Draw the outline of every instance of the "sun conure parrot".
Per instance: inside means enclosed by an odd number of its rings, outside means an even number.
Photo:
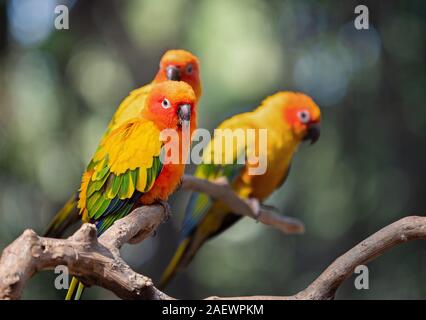
[[[153,81],[149,84],[132,91],[126,99],[121,103],[108,126],[106,134],[115,128],[119,127],[126,121],[138,115],[142,107],[147,96],[152,89],[152,85],[169,80],[178,81],[183,81],[191,85],[196,95],[197,102],[201,95],[200,65],[198,58],[189,52],[184,50],[169,50],[163,56],[160,62],[159,70]],[[60,237],[68,227],[76,222],[80,219],[77,208],[78,196],[76,192],[66,203],[60,211],[54,217],[44,234],[47,237]]]
[[[107,133],[102,139],[92,159],[83,175],[79,193],[78,207],[81,218],[84,222],[95,223],[99,236],[117,220],[125,216],[134,208],[141,205],[148,205],[160,200],[166,200],[178,185],[184,172],[185,160],[178,163],[168,163],[161,160],[164,155],[160,133],[165,129],[174,129],[177,133],[180,141],[174,141],[175,146],[182,143],[182,128],[188,128],[190,135],[196,128],[196,96],[190,85],[181,81],[167,81],[153,85],[144,102],[144,106],[134,118],[129,119]],[[77,279],[73,278],[66,299],[79,299],[84,287]]]
[[[236,115],[220,124],[218,129],[267,129],[266,158],[266,171],[261,175],[249,175],[250,164],[237,162],[240,152],[245,151],[249,148],[246,138],[242,147],[238,151],[238,144],[234,143],[231,150],[215,150],[214,137],[209,143],[203,154],[203,161],[197,168],[195,172],[196,177],[213,181],[220,178],[226,178],[235,192],[241,197],[258,201],[258,207],[270,194],[284,183],[288,175],[292,159],[301,141],[310,139],[313,144],[319,137],[320,109],[311,98],[304,94],[291,92],[279,92],[267,98],[253,111]],[[171,261],[162,276],[159,287],[163,289],[177,271],[186,267],[204,242],[228,228],[242,217],[239,215],[233,214],[227,206],[219,201],[215,201],[205,194],[194,192],[191,196],[186,210],[180,234],[180,243]],[[230,151],[232,156],[231,161],[225,164],[217,164],[213,154],[217,152],[222,153],[226,151]],[[224,163],[222,154],[217,159]]]

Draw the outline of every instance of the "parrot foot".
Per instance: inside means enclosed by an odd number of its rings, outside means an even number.
[[[171,210],[170,206],[167,202],[162,200],[159,200],[154,203],[155,204],[159,205],[164,209],[165,215],[163,222],[164,222],[168,221],[171,215]],[[140,230],[131,240],[130,238],[129,243],[134,244],[138,243],[143,239],[145,238],[145,234],[146,230]],[[155,237],[157,233],[157,230],[153,230],[151,234],[152,237]]]
[[[248,200],[250,204],[250,206],[254,214],[255,220],[257,222],[259,222],[259,220],[261,213],[261,208],[262,206],[260,202],[257,198],[249,198]]]
[[[163,207],[165,214],[165,219],[164,217],[163,222],[167,222],[170,218],[171,214],[171,208],[167,201],[161,200],[159,200],[155,203]]]
[[[279,209],[274,206],[270,205],[262,204],[261,207],[266,210],[269,211],[275,212],[279,213]]]
[[[160,205],[163,209],[165,213],[165,216],[162,222],[166,222],[170,219],[171,213],[171,208],[167,201],[161,200],[157,200],[155,203],[155,204]],[[151,235],[152,237],[156,237],[157,233],[157,229],[153,230]]]

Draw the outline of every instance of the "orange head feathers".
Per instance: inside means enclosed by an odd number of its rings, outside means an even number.
[[[291,92],[287,91],[283,91],[274,94],[265,99],[257,110],[256,112],[260,112],[267,117],[270,124],[276,124],[285,128],[285,132],[289,132],[294,138],[297,143],[303,140],[311,140],[311,143],[315,143],[318,139],[320,135],[320,127],[321,113],[319,108],[315,102],[308,96],[302,93]],[[277,118],[277,110],[281,116]],[[276,120],[281,120],[278,124]]]
[[[168,80],[179,81],[183,81],[189,84],[193,89],[198,100],[201,95],[200,65],[198,58],[189,52],[184,50],[168,50],[163,56],[160,62],[160,68],[155,78],[154,82],[160,82]]]
[[[315,102],[308,96],[302,93],[286,92],[285,95],[284,112],[283,116],[285,121],[289,124],[295,136],[300,139],[305,140],[311,140],[312,144],[316,142],[320,135],[320,125],[321,113],[319,108]]]
[[[186,124],[190,124],[191,131],[195,129],[196,125],[196,96],[191,86],[183,81],[166,81],[160,83],[154,84],[146,102],[146,106],[142,111],[144,117],[154,122],[160,130],[165,129],[181,129],[182,125]]]

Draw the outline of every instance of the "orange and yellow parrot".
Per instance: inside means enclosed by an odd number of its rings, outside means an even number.
[[[288,175],[291,161],[301,141],[310,139],[312,144],[319,138],[320,110],[313,100],[305,94],[290,92],[279,92],[265,99],[258,108],[253,111],[236,115],[222,123],[217,129],[257,129],[267,129],[267,137],[264,149],[266,153],[266,170],[263,174],[257,175],[250,174],[250,168],[254,163],[237,161],[242,151],[246,152],[250,148],[258,153],[261,148],[254,146],[249,146],[250,139],[244,139],[243,145],[239,147],[237,143],[227,145],[230,150],[225,147],[220,150],[215,150],[215,139],[211,140],[203,155],[203,162],[196,168],[195,176],[213,181],[222,178],[226,178],[235,192],[241,197],[260,201],[264,201],[270,194],[284,183]],[[186,210],[181,231],[180,243],[171,261],[163,274],[159,287],[163,289],[177,271],[187,266],[204,242],[228,228],[242,217],[239,215],[233,214],[227,206],[219,201],[214,200],[202,193],[193,193]],[[230,152],[232,161],[224,162],[224,152]],[[215,153],[220,155],[215,158]]]
[[[107,133],[102,139],[92,159],[83,175],[79,193],[78,208],[82,221],[96,224],[99,236],[117,220],[124,217],[136,206],[151,204],[160,200],[166,200],[178,185],[184,172],[185,162],[173,163],[164,162],[161,158],[165,156],[161,151],[164,143],[160,134],[164,129],[171,129],[178,133],[179,141],[174,141],[175,146],[182,143],[182,128],[188,128],[191,135],[196,126],[196,96],[191,86],[184,82],[172,81],[167,81],[153,85],[139,113],[133,118],[129,119]],[[79,299],[84,287],[77,279],[73,278],[66,299]]]
[[[198,58],[189,52],[184,50],[169,50],[163,56],[160,62],[159,71],[151,83],[140,88],[132,91],[126,99],[121,103],[108,126],[105,135],[117,128],[127,121],[138,116],[142,107],[145,105],[145,100],[155,84],[170,80],[177,81],[183,81],[187,83],[191,86],[195,93],[197,102],[201,95],[200,65]],[[76,222],[80,219],[77,208],[78,196],[76,192],[66,203],[60,211],[54,217],[44,234],[47,237],[60,237],[68,227]]]

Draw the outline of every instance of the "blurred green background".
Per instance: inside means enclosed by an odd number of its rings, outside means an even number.
[[[268,203],[281,209],[283,213],[301,218],[306,224],[307,234],[300,236],[287,236],[247,218],[205,245],[188,269],[173,281],[167,292],[181,298],[199,298],[211,295],[293,294],[305,287],[338,256],[378,229],[406,215],[425,213],[426,141],[425,5],[423,1],[363,1],[370,11],[370,29],[358,31],[354,27],[354,9],[358,1],[306,1],[216,0],[106,1],[0,0],[0,248],[4,248],[27,227],[41,232],[55,212],[78,186],[81,174],[117,105],[133,89],[149,82],[156,72],[161,55],[169,48],[184,48],[197,54],[201,61],[204,93],[199,108],[199,125],[211,129],[229,116],[253,108],[266,96],[283,89],[303,91],[311,95],[323,109],[322,137],[314,147],[302,146],[296,156],[288,182],[269,199]],[[370,290],[356,290],[352,276],[337,293],[337,299],[426,298],[426,245],[421,242],[413,242],[394,249],[370,264]],[[188,195],[181,191],[176,193],[171,200],[174,216],[159,229],[157,235],[136,246],[125,246],[123,255],[133,268],[157,280],[175,248],[180,223]],[[32,299],[63,298],[65,292],[54,289],[52,272],[42,272],[30,281],[23,297]],[[56,30],[53,25],[57,3],[70,7],[69,30]],[[113,294],[100,288],[92,288],[85,293],[86,298],[116,298]]]

